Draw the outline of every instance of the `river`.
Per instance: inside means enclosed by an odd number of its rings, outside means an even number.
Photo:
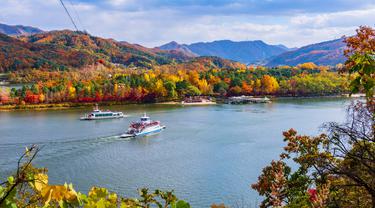
[[[332,98],[312,98],[308,99],[281,99],[269,104],[198,106],[190,107],[159,105],[128,105],[107,107],[113,110],[120,110],[132,116],[128,118],[97,121],[78,121],[79,116],[92,109],[71,109],[65,110],[0,112],[0,176],[2,181],[16,166],[16,161],[28,144],[38,144],[43,148],[34,164],[49,168],[49,178],[51,183],[72,182],[77,190],[87,193],[90,187],[95,185],[107,188],[122,195],[133,197],[137,195],[137,188],[146,187],[153,189],[175,190],[176,196],[189,202],[194,207],[208,207],[213,203],[224,203],[228,205],[254,207],[262,200],[249,185],[255,182],[262,169],[273,159],[277,159],[284,145],[282,131],[293,128],[304,134],[313,135],[319,133],[321,123],[331,121],[343,121],[345,117],[345,107],[351,100]],[[159,120],[168,127],[161,134],[139,139],[121,139],[117,136],[125,131],[130,122],[137,119],[145,111],[152,119]]]

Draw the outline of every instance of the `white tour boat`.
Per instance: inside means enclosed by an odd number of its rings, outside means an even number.
[[[114,112],[107,110],[108,111],[103,111],[99,109],[97,105],[96,105],[93,110],[93,111],[88,114],[85,115],[80,118],[82,120],[92,120],[107,119],[122,118],[126,116],[121,112]]]
[[[152,121],[145,113],[140,119],[140,121],[131,123],[128,130],[125,134],[120,135],[121,138],[135,137],[138,136],[145,136],[159,133],[164,129],[167,127],[163,125],[161,125],[160,121]]]

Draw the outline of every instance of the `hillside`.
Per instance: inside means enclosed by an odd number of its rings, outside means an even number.
[[[55,69],[78,68],[82,67],[86,65],[93,64],[98,61],[126,65],[124,66],[132,65],[140,67],[149,67],[154,64],[162,64],[171,63],[170,59],[141,47],[112,40],[96,37],[80,32],[74,32],[67,30],[62,31],[56,31],[28,36],[23,36],[18,39],[1,34],[0,39],[0,46],[2,49],[0,52],[0,69],[3,71],[16,70],[28,68],[50,68]]]
[[[34,68],[47,68],[64,70],[68,67],[80,67],[86,64],[94,63],[95,57],[86,52],[64,48],[59,47],[51,45],[37,44],[25,42],[9,36],[0,33],[0,72],[12,71],[16,70]]]
[[[136,44],[132,44],[125,42],[119,42],[112,39],[106,39],[94,36],[81,32],[75,32],[67,30],[62,31],[54,31],[28,36],[22,36],[17,38],[8,36],[3,34],[0,34],[0,68],[0,72],[19,70],[33,68],[58,70],[64,70],[70,68],[80,68],[87,65],[94,64],[98,62],[119,64],[125,66],[134,66],[144,68],[152,68],[152,66],[169,64],[175,61],[180,62],[189,62],[194,58],[178,51],[168,51],[157,49],[150,49]],[[214,62],[219,58],[209,58]]]
[[[217,56],[223,58],[241,62],[246,64],[253,63],[258,63],[273,56],[275,56],[287,51],[288,51],[288,48],[282,45],[271,45],[267,44],[262,41],[258,40],[254,41],[241,41],[237,42],[228,40],[218,40],[220,41],[208,42],[204,42],[194,43],[189,45],[183,44],[179,44],[175,42],[171,42],[167,44],[163,45],[157,48],[168,50],[183,50],[201,56]]]
[[[301,63],[309,62],[313,62],[318,65],[335,65],[339,63],[343,63],[345,60],[343,53],[345,47],[345,43],[343,42],[343,38],[339,39],[308,45],[292,51],[286,52],[275,57],[274,57],[268,61],[267,66],[289,65],[293,66],[297,65]]]
[[[8,25],[0,23],[0,33],[1,33],[12,36],[25,35],[29,35],[36,34],[44,32],[43,30],[34,27],[19,25]]]

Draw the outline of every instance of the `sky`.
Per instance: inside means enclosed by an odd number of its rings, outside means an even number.
[[[235,41],[256,40],[262,40],[270,44],[281,44],[291,47],[299,47],[309,44],[338,38],[354,34],[359,25],[375,26],[375,0],[231,0],[97,0],[63,0],[76,22],[79,29],[88,31],[92,35],[140,44],[149,47],[155,47],[171,41],[182,43],[205,42],[226,39]],[[37,27],[46,30],[75,29],[58,0],[0,0],[0,23],[15,25],[19,24]]]

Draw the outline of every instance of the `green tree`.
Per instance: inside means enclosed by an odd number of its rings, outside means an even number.
[[[173,98],[177,97],[176,86],[177,85],[173,82],[169,80],[165,82],[164,85],[164,86],[168,93],[168,97]]]
[[[190,96],[197,96],[201,95],[201,91],[196,87],[192,85],[189,85],[187,88],[187,90],[186,94]]]
[[[372,27],[361,26],[357,31],[357,35],[344,39],[347,44],[347,49],[345,50],[345,54],[348,58],[345,64],[346,70],[350,74],[354,74],[356,77],[352,80],[350,84],[352,92],[355,93],[359,92],[363,90],[366,94],[373,102],[373,98],[375,89],[375,31]]]

